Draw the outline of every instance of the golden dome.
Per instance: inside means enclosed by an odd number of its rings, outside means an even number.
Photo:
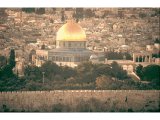
[[[57,33],[57,37],[56,40],[63,41],[86,41],[86,36],[85,32],[80,25],[76,23],[73,21],[69,21],[61,27],[58,31]]]

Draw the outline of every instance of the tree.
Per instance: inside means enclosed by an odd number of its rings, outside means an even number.
[[[16,64],[15,57],[15,53],[14,49],[11,49],[9,59],[9,64],[13,70],[13,68],[14,68]]]
[[[95,65],[90,62],[84,62],[79,65],[78,66],[76,69],[77,73],[76,79],[77,78],[79,82],[87,82],[87,83],[95,81],[96,77],[96,74],[93,73],[94,69],[95,66],[93,66]]]
[[[143,78],[143,74],[142,69],[143,71],[143,67],[140,63],[136,68],[136,73],[142,81]]]
[[[39,82],[42,78],[42,73],[39,67],[35,66],[31,66],[29,65],[25,67],[24,73],[27,79],[37,81],[38,80]]]
[[[27,13],[31,13],[35,12],[35,8],[22,8],[22,11]]]
[[[73,76],[76,76],[77,72],[76,74],[76,70],[70,67],[66,66],[62,66],[62,75],[64,78],[65,79],[69,78]]]
[[[4,56],[0,56],[0,69],[3,65],[4,67],[7,63],[7,58]]]
[[[8,71],[6,70],[3,71],[3,75],[1,76],[0,74],[0,91],[11,91],[20,90],[24,88],[26,83],[25,79],[21,78],[20,80],[16,75],[15,76],[9,67],[9,70]],[[9,66],[8,64],[7,67]]]
[[[93,75],[96,75],[96,77],[103,75],[110,76],[114,75],[113,74],[113,72],[111,66],[106,64],[99,64],[95,65],[95,67],[93,69]]]
[[[117,62],[113,61],[111,64],[112,69],[113,73],[113,77],[117,78],[121,80],[128,78],[127,73],[124,69],[123,71],[123,69]]]
[[[1,68],[0,75],[1,80],[2,78],[5,79],[9,78],[14,76],[12,69],[12,67],[8,64],[4,66]]]
[[[65,80],[67,81],[65,82],[70,83],[76,83],[77,82],[75,78],[73,77],[71,77]]]
[[[59,75],[63,72],[62,71],[61,67],[54,63],[50,61],[48,61],[44,63],[41,67],[41,71],[44,72],[45,72],[45,76],[50,80],[54,80],[55,75],[56,75],[60,74]]]
[[[126,59],[127,60],[132,60],[133,59],[131,55],[127,52],[125,53]]]
[[[80,64],[79,64],[77,68],[76,69],[78,74],[80,73],[84,73],[83,74],[89,71],[92,71],[94,67],[94,65],[90,62],[84,62]]]
[[[160,45],[160,39],[156,38],[154,42],[155,43],[159,43]]]
[[[152,64],[154,65],[149,65],[143,68],[142,72],[143,72],[144,81],[145,80],[150,81],[154,83],[155,83],[160,86],[160,66],[158,65],[156,65]]]
[[[37,8],[36,10],[36,14],[45,14],[45,8]]]
[[[112,77],[104,76],[104,75],[96,78],[96,89],[106,89],[110,88],[110,84],[112,83],[111,78]]]
[[[15,53],[14,49],[11,49],[9,58],[8,62],[9,63],[1,67],[0,74],[0,78],[6,79],[12,77],[14,77],[15,76],[12,70],[15,66],[16,64],[15,57]]]
[[[65,17],[63,9],[61,12],[61,21],[64,22],[65,21]]]
[[[132,59],[131,55],[127,52],[124,53],[120,52],[108,51],[110,52],[106,52],[106,55],[107,59],[114,60],[124,59],[123,58],[125,54],[127,60],[132,60]]]

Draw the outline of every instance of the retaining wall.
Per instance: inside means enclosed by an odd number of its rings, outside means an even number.
[[[55,90],[53,91],[27,91],[7,92],[0,92],[0,109],[2,109],[2,106],[5,105],[11,109],[17,110],[21,110],[23,109],[27,111],[35,111],[35,110],[47,112],[48,111],[52,111],[52,108],[54,104],[58,104],[59,103],[70,106],[73,110],[71,111],[76,111],[75,108],[78,103],[82,101],[86,101],[92,98],[94,98],[100,101],[105,105],[108,101],[109,103],[106,107],[109,107],[110,104],[110,109],[117,109],[114,111],[118,111],[121,109],[125,109],[132,108],[133,111],[139,111],[154,110],[152,111],[159,109],[160,105],[160,90]],[[114,107],[116,103],[116,108],[113,108]]]

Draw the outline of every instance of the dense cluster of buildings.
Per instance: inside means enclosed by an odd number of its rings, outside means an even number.
[[[8,16],[6,18],[5,22],[0,24],[0,55],[8,56],[10,49],[15,49],[16,55],[16,70],[19,70],[19,73],[23,74],[23,72],[25,65],[32,64],[37,66],[41,66],[44,62],[49,60],[54,62],[61,66],[66,65],[71,67],[75,67],[80,63],[84,61],[91,61],[94,63],[101,63],[110,64],[113,60],[107,60],[102,53],[112,50],[118,52],[129,52],[133,56],[133,60],[126,60],[125,58],[122,60],[114,60],[115,61],[122,65],[124,69],[133,73],[135,65],[140,64],[147,65],[152,63],[157,64],[160,62],[158,57],[153,57],[153,54],[159,54],[160,43],[154,43],[154,39],[159,39],[159,18],[155,14],[155,9],[144,9],[140,8],[128,9],[117,8],[111,9],[112,8],[100,9],[96,8],[90,10],[95,13],[95,16],[81,18],[78,23],[74,22],[72,16],[75,12],[75,8],[67,10],[61,9],[54,10],[50,8],[45,9],[46,13],[41,15],[33,13],[28,13],[24,12],[20,9],[0,9],[0,14],[5,12]],[[66,20],[62,21],[61,16],[62,10],[64,11],[65,17]]]

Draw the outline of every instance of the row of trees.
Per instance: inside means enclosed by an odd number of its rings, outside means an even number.
[[[150,84],[144,84],[140,82],[136,82],[131,79],[127,74],[127,72],[123,70],[121,66],[114,62],[110,65],[106,64],[93,64],[90,62],[86,62],[82,63],[75,68],[71,68],[66,66],[59,66],[56,64],[50,61],[48,61],[45,63],[40,67],[29,65],[25,67],[24,76],[23,78],[18,78],[18,76],[13,73],[13,69],[15,66],[15,55],[14,50],[11,50],[9,59],[7,59],[7,64],[2,66],[0,69],[0,91],[21,90],[43,90],[64,89],[159,89],[159,74],[160,66],[156,65],[150,65],[146,67],[143,68],[143,66],[138,66],[136,70],[137,75],[143,80],[146,80],[150,82]],[[43,84],[43,78],[45,82]],[[44,75],[43,77],[43,73],[44,71]]]
[[[146,84],[140,82],[136,82],[130,78],[127,74],[127,72],[123,70],[121,66],[120,66],[115,62],[114,61],[111,65],[101,64],[93,64],[90,62],[86,62],[81,64],[77,67],[76,68],[72,68],[65,66],[59,66],[49,61],[44,64],[39,68],[35,66],[30,66],[26,67],[25,75],[27,80],[26,90],[43,90],[64,89],[115,89],[159,89],[158,87],[153,85],[152,83]],[[45,76],[45,84],[42,84],[42,79],[43,77],[42,72],[45,71],[44,78]]]
[[[59,66],[56,64],[50,61],[48,61],[42,65],[42,67],[31,66],[27,66],[25,69],[25,76],[32,77],[31,79],[36,80],[37,80],[42,77],[42,73],[44,70],[46,78],[49,80],[54,80],[58,78],[57,76],[61,77],[62,80],[66,80],[71,77],[73,77],[77,79],[80,79],[79,82],[90,82],[95,81],[96,77],[103,75],[110,76],[110,77],[114,77],[117,79],[123,80],[123,79],[127,78],[127,72],[122,69],[116,62],[114,62],[110,65],[104,64],[93,64],[90,62],[85,62],[81,64],[77,67],[76,68],[72,68],[65,66]],[[33,75],[35,76],[32,76]]]
[[[100,88],[96,87],[96,81],[98,77],[105,75],[108,79],[120,80],[128,79],[127,72],[125,71],[115,62],[110,65],[100,64],[93,64],[90,62],[86,62],[81,64],[77,67],[76,68],[72,68],[65,66],[59,66],[56,64],[50,61],[48,61],[42,65],[42,67],[31,66],[27,66],[25,69],[25,78],[26,78],[28,82],[27,84],[28,88],[27,89],[33,90],[52,89],[97,89],[95,88],[99,89]],[[44,77],[45,81],[45,85],[43,85],[42,82],[43,76],[42,72],[45,72]],[[106,89],[108,88],[104,88],[102,89]],[[38,84],[38,88],[37,86]]]

